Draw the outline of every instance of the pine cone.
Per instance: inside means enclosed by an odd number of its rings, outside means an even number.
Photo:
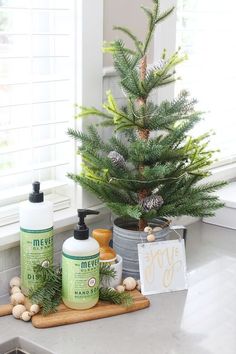
[[[153,209],[158,209],[162,206],[164,202],[162,197],[160,195],[154,194],[145,198],[140,201],[140,204],[144,210],[145,211],[149,211]]]
[[[123,156],[117,152],[116,151],[112,151],[108,154],[108,158],[111,159],[111,160],[114,165],[114,166],[119,167],[124,169],[126,166],[125,160]]]

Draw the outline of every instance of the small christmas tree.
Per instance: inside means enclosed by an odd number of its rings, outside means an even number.
[[[69,177],[94,194],[105,203],[116,215],[138,219],[138,229],[142,231],[150,219],[158,217],[172,217],[184,215],[199,216],[210,216],[214,214],[214,210],[222,206],[217,197],[211,193],[223,186],[225,182],[205,183],[200,181],[211,174],[208,169],[212,163],[214,151],[208,148],[210,133],[196,137],[192,137],[189,132],[200,119],[202,114],[194,109],[196,101],[190,98],[186,91],[182,91],[177,98],[172,101],[164,101],[157,105],[148,98],[153,90],[176,81],[175,66],[187,59],[185,55],[181,55],[179,50],[168,58],[165,49],[159,62],[151,66],[147,66],[147,54],[156,26],[173,12],[173,8],[161,13],[159,7],[159,0],[153,0],[153,9],[142,7],[148,17],[148,31],[143,43],[129,29],[121,27],[114,27],[126,34],[133,41],[135,49],[127,48],[121,39],[105,45],[104,51],[113,54],[114,65],[120,77],[120,85],[127,99],[127,105],[123,108],[119,107],[111,92],[107,92],[107,102],[103,104],[104,110],[82,107],[78,117],[96,116],[102,119],[100,126],[113,128],[113,133],[110,139],[106,142],[101,138],[97,129],[94,125],[89,126],[86,132],[82,132],[69,129],[68,134],[80,142],[78,150],[83,160],[83,168],[80,175],[69,174]]]

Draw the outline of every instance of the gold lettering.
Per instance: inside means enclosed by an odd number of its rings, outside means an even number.
[[[174,263],[168,268],[164,271],[163,278],[163,286],[167,288],[171,286],[173,279],[174,272],[177,265],[179,265],[179,269],[182,263],[182,261],[180,260]]]
[[[162,269],[164,268],[163,274],[163,278],[162,280],[163,286],[167,288],[171,286],[177,265],[181,266],[182,262],[181,260],[176,260],[179,256],[179,252],[178,247],[168,247],[162,250],[156,250],[150,249],[145,253],[144,257],[146,264],[144,271],[144,275],[147,282],[152,283],[155,278],[155,274],[156,268]]]

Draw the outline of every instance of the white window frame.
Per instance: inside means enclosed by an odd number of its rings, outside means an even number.
[[[177,0],[167,0],[161,2],[161,9],[164,10],[174,5],[175,9],[174,13],[170,16],[157,27],[154,38],[154,61],[158,61],[161,56],[163,48],[166,48],[168,54],[172,54],[176,50],[176,46],[177,14]],[[211,180],[217,180],[218,178],[227,180],[231,180],[236,178],[236,157],[231,157],[233,158],[222,159],[216,162],[212,166],[212,175]],[[165,99],[173,99],[175,94],[175,90],[174,83],[158,90],[158,103]]]
[[[102,103],[103,89],[103,55],[101,50],[103,41],[103,0],[75,0],[75,22],[74,41],[76,49],[74,59],[75,74],[74,85],[75,91],[74,102],[81,106],[91,106],[100,107]],[[106,208],[102,205],[92,196],[71,180],[68,179],[69,192],[69,196],[71,200],[71,208],[54,212],[54,226],[56,234],[67,229],[71,229],[71,225],[75,223],[77,219],[77,208],[84,208],[91,207],[100,211],[102,215],[107,214]],[[0,233],[0,250],[14,245],[19,243],[19,223],[14,223],[1,227]],[[76,153],[76,143],[72,140],[68,153],[71,157],[71,161],[68,167],[68,172],[79,173],[80,169],[80,160]],[[69,125],[70,127],[82,130],[86,128],[87,124],[91,123],[91,119],[87,118],[84,120],[76,120],[72,116]],[[96,220],[96,217],[91,219]]]

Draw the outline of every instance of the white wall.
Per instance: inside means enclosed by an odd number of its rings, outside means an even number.
[[[124,39],[129,46],[131,42],[127,37],[119,31],[114,31],[113,28],[114,25],[127,27],[133,31],[137,36],[141,40],[143,40],[146,33],[147,19],[143,10],[139,7],[142,5],[146,7],[152,7],[152,0],[104,0],[104,41],[111,41],[115,39],[120,38]],[[112,66],[112,60],[111,55],[105,53],[104,58],[104,66]],[[151,45],[148,60],[150,64],[153,60],[153,44]]]

